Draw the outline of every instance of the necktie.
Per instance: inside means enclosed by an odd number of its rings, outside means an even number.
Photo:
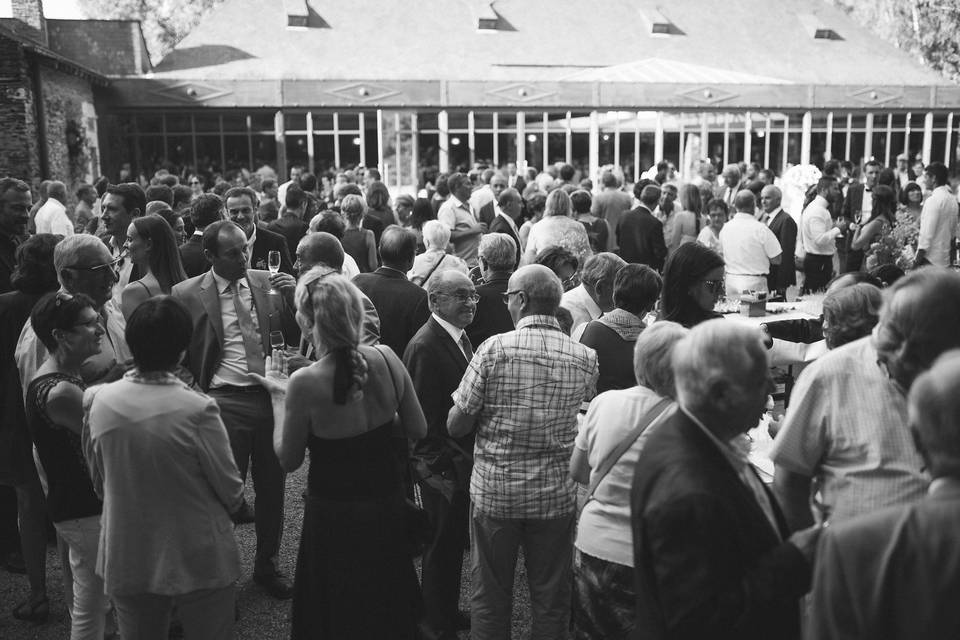
[[[230,285],[231,291],[245,350],[248,372],[265,375],[265,360],[259,334],[254,325],[250,312],[245,306],[240,298],[239,291],[239,282],[235,282]]]
[[[464,331],[461,335],[459,342],[461,348],[468,362],[472,359],[473,355],[473,351],[472,346]]]

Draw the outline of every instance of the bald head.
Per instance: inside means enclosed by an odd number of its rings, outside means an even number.
[[[473,298],[476,294],[475,286],[467,275],[455,270],[447,270],[433,275],[429,281],[427,290],[428,294],[428,300],[431,311],[444,320],[462,329],[471,324],[475,316],[476,308],[476,302]]]
[[[738,192],[735,197],[734,204],[736,211],[753,215],[756,209],[756,199],[754,195],[751,191],[745,189]]]
[[[781,206],[782,198],[782,193],[780,189],[773,185],[767,185],[761,190],[760,197],[761,208],[767,213],[771,213]]]
[[[339,272],[342,268],[344,260],[344,251],[340,242],[335,236],[326,232],[313,232],[303,237],[297,247],[296,258],[299,273],[304,273],[320,263]]]
[[[508,284],[508,290],[522,292],[523,296],[512,296],[510,301],[511,314],[514,315],[514,305],[518,312],[514,318],[515,322],[520,318],[530,315],[555,315],[563,293],[563,287],[561,281],[553,271],[542,265],[534,265],[521,266],[511,277]]]

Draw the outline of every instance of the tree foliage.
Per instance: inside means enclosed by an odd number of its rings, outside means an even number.
[[[960,2],[952,0],[831,0],[833,4],[845,10],[857,23],[867,25],[879,36],[915,56],[924,64],[954,81],[960,81]]]
[[[141,21],[145,40],[153,62],[158,62],[184,37],[190,32],[211,9],[221,4],[223,0],[79,0],[80,7],[88,18],[105,19],[129,19]]]

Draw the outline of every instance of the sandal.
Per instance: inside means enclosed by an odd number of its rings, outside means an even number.
[[[28,599],[18,605],[12,612],[12,616],[19,620],[37,623],[42,623],[46,621],[49,615],[49,599],[44,595],[41,599],[34,601]]]

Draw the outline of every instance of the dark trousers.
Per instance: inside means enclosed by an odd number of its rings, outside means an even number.
[[[469,538],[469,494],[465,491],[455,491],[452,501],[448,501],[439,491],[421,482],[421,495],[423,506],[430,518],[434,533],[433,539],[425,551],[422,560],[422,590],[425,613],[425,638],[456,638],[456,624],[464,550]]]
[[[804,290],[808,292],[820,291],[825,289],[832,276],[833,270],[833,259],[832,255],[820,255],[807,253],[804,259],[804,268],[803,270],[805,275]]]
[[[271,399],[266,390],[259,386],[247,391],[212,389],[208,393],[217,403],[229,437],[234,458],[241,476],[245,481],[251,460],[253,485],[256,494],[255,509],[255,527],[257,539],[254,567],[254,574],[260,576],[272,575],[278,571],[276,558],[279,550],[283,527],[285,475],[273,450],[273,436],[274,424]]]

